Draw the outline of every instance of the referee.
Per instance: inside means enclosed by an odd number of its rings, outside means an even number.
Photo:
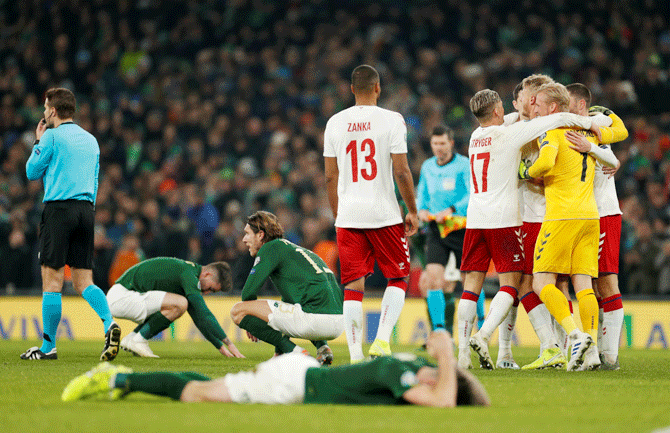
[[[42,346],[29,348],[20,358],[28,360],[57,360],[55,339],[62,312],[61,294],[64,278],[64,264],[71,266],[72,279],[75,290],[82,295],[103,321],[105,334],[105,345],[100,360],[113,360],[118,353],[121,331],[120,327],[113,321],[105,295],[101,289],[93,284],[92,275],[95,201],[97,192],[99,167],[99,146],[95,138],[72,121],[76,105],[74,93],[63,88],[51,88],[46,93],[44,117],[37,126],[35,145],[26,165],[26,173],[29,180],[44,179],[44,208],[40,225],[40,258],[43,287],[42,316],[44,332]]]
[[[459,276],[450,276],[448,281],[445,277],[445,270],[453,253],[456,263],[456,269],[460,268],[464,238],[465,228],[454,227],[448,234],[441,233],[438,224],[453,218],[466,216],[470,192],[470,167],[468,158],[454,151],[454,132],[446,125],[437,125],[432,130],[430,144],[433,155],[422,164],[417,192],[418,219],[426,224],[426,240],[425,251],[426,265],[419,282],[420,291],[426,299],[432,329],[444,328],[452,334],[455,310],[453,294]]]

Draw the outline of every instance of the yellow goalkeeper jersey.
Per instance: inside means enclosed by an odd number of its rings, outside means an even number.
[[[540,149],[540,154],[537,160],[529,169],[528,174],[533,177],[544,177],[546,205],[545,221],[575,219],[598,219],[599,215],[595,199],[593,185],[595,169],[595,159],[587,153],[583,154],[569,148],[571,144],[564,135],[569,129],[562,128],[549,131],[537,139]],[[575,130],[597,145],[597,139],[592,132],[584,130]]]

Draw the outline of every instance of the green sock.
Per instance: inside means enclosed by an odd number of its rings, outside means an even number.
[[[196,373],[184,372],[186,373],[157,372],[155,373],[132,373],[128,374],[120,373],[116,375],[115,380],[114,387],[124,389],[126,393],[137,392],[143,392],[155,395],[168,397],[175,400],[180,400],[181,394],[187,383],[194,380],[202,381],[211,380],[207,377]]]
[[[282,353],[290,353],[296,346],[288,337],[270,327],[266,322],[261,319],[251,315],[247,315],[239,322],[239,327],[247,331],[259,339],[272,345]]]
[[[445,303],[445,329],[451,334],[453,334],[453,327],[455,311],[455,302],[452,293],[444,293]]]
[[[325,345],[327,345],[327,341],[323,340],[315,340],[317,341],[311,340],[312,344],[318,349]]]
[[[156,312],[149,317],[147,321],[141,326],[139,330],[139,334],[143,337],[148,340],[158,334],[165,329],[169,327],[172,322],[159,312]]]

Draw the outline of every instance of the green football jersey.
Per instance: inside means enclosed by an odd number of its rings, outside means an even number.
[[[184,296],[188,302],[187,311],[198,329],[203,335],[208,340],[218,349],[223,345],[223,341],[227,336],[205,302],[199,286],[199,277],[202,269],[201,265],[175,258],[159,257],[143,261],[130,268],[120,277],[115,281],[127,289],[142,293],[150,291],[163,291]]]
[[[343,314],[343,292],[338,285],[333,273],[319,256],[309,250],[294,244],[285,239],[275,239],[263,245],[257,253],[254,264],[247,279],[242,292],[242,301],[257,300],[257,292],[269,277],[281,295],[283,302],[294,304],[300,304],[304,312],[319,314]]]
[[[307,370],[304,403],[309,404],[376,404],[381,405],[408,404],[402,397],[405,392],[418,383],[416,375],[420,368],[426,366],[433,367],[435,366],[424,359],[412,354],[401,353],[388,357],[382,357],[366,362],[343,366],[324,368],[311,368]]]
[[[122,276],[117,279],[116,283],[120,284],[129,290],[144,293],[150,291],[161,291],[178,294],[184,296],[195,293],[200,293],[198,286],[202,266],[194,263],[175,258],[159,257],[146,260],[139,263],[128,269]]]

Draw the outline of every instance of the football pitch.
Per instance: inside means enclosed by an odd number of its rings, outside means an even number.
[[[476,368],[473,372],[482,382],[491,396],[492,406],[487,408],[438,409],[406,406],[376,407],[324,405],[271,406],[224,404],[186,404],[144,394],[134,394],[119,402],[89,400],[65,404],[59,399],[62,390],[69,380],[97,364],[102,343],[59,341],[59,361],[21,361],[18,355],[36,342],[0,341],[0,432],[17,432],[161,432],[375,432],[543,432],[647,432],[670,427],[670,357],[667,350],[621,349],[620,358],[621,370],[570,373],[560,370],[531,371],[483,370]],[[136,358],[122,351],[114,362],[128,366],[138,372],[160,370],[194,371],[214,377],[250,368],[273,355],[269,345],[246,343],[237,346],[248,358],[241,360],[223,358],[209,343],[151,342],[154,351],[161,359]],[[539,351],[534,348],[514,348],[515,359],[521,365],[531,362]],[[334,345],[335,365],[348,361],[347,347]],[[394,347],[396,351],[414,351],[415,347]],[[498,347],[491,346],[494,357]]]

